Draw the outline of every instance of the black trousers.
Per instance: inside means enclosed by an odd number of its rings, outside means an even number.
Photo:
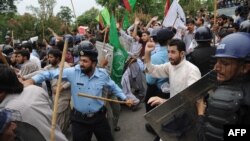
[[[78,114],[77,115],[74,109],[72,113],[71,112],[72,131],[73,141],[91,141],[92,135],[94,133],[98,141],[114,141],[114,140],[111,133],[111,129],[107,119],[105,115],[106,112],[101,112],[90,118]]]
[[[147,104],[148,101],[151,97],[156,96],[160,97],[161,98],[167,99],[171,96],[170,95],[169,93],[164,93],[157,87],[158,86],[154,84],[154,85],[147,84],[147,89],[145,99],[145,104],[146,112],[148,112],[154,108],[156,107],[154,106],[150,106],[150,104]]]

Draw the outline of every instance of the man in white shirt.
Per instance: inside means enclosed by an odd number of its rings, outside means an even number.
[[[167,77],[169,78],[170,88],[170,98],[174,96],[178,93],[186,88],[201,78],[201,74],[199,70],[196,66],[189,62],[185,59],[185,44],[182,40],[176,39],[171,39],[168,45],[168,50],[169,62],[159,65],[155,65],[151,64],[151,59],[150,55],[155,46],[154,43],[150,42],[146,45],[145,54],[145,60],[146,72],[150,74],[154,77],[161,78]],[[161,104],[165,102],[167,100],[156,96],[157,97],[151,97],[147,102],[153,106]]]

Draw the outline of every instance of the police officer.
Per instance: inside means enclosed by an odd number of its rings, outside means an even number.
[[[215,53],[215,47],[212,47],[210,44],[213,37],[212,34],[211,30],[207,27],[204,26],[200,27],[196,30],[194,37],[198,45],[199,46],[195,47],[193,52],[188,55],[187,59],[192,63],[198,67],[203,77],[206,73],[213,69],[214,62],[212,58],[212,57]]]
[[[249,85],[250,79],[250,72],[247,66],[246,60],[250,60],[250,34],[241,32],[231,34],[223,38],[219,46],[217,47],[215,57],[217,61],[214,67],[217,74],[217,80],[219,84],[214,90],[210,92],[207,99],[199,99],[197,102],[198,120],[197,124],[198,130],[198,140],[201,141],[219,140],[223,140],[223,126],[226,124],[232,125],[237,124],[249,124],[250,110],[250,89]]]
[[[83,93],[95,96],[102,96],[103,87],[107,87],[110,91],[123,100],[126,100],[126,96],[124,95],[122,91],[109,76],[107,72],[103,69],[96,67],[98,54],[96,50],[92,46],[88,46],[79,52],[80,58],[79,64],[74,67],[64,69],[63,74],[63,79],[68,80],[71,84],[71,91],[73,102],[73,111],[71,115],[72,125],[72,129],[73,141],[91,141],[92,134],[94,133],[98,141],[113,141],[113,138],[111,134],[111,129],[106,118],[106,109],[103,101],[86,98],[79,97],[77,93]],[[53,70],[51,71],[44,72],[35,76],[23,83],[27,84],[33,83],[38,83],[43,81],[46,79],[52,79],[59,76],[59,70]]]

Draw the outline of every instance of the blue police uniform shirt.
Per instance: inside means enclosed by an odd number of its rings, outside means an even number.
[[[156,50],[158,50],[158,51],[151,55],[151,63],[155,65],[158,65],[163,64],[169,61],[168,58],[167,48],[166,46],[162,46]],[[161,79],[152,77],[150,74],[146,74],[146,79],[147,83],[151,85],[156,84],[159,89],[161,89],[161,85],[169,80],[167,79],[169,78],[163,78]]]
[[[95,68],[95,70],[94,74],[90,77],[81,72],[80,65],[76,65],[75,67],[67,68],[64,69],[62,79],[70,82],[71,84],[71,93],[73,100],[73,105],[76,110],[83,113],[93,113],[98,111],[104,105],[104,101],[78,96],[78,93],[82,93],[100,97],[102,96],[102,88],[105,86],[114,94],[118,97],[125,101],[126,97],[122,91],[109,76],[105,69],[97,68]],[[46,71],[32,77],[32,79],[35,83],[40,83],[45,80],[50,80],[58,77],[59,75],[59,69],[54,70]]]
[[[156,53],[161,49],[161,47],[159,43],[157,43],[156,42],[155,47],[153,51],[151,51],[151,56]]]

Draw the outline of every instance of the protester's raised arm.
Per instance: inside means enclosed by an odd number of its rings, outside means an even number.
[[[53,35],[56,39],[62,41],[63,39],[64,38],[60,36],[53,31],[55,30],[52,30],[52,29],[48,27],[48,29]]]
[[[146,30],[148,30],[148,29],[153,22],[158,20],[158,16],[154,16],[148,23],[146,27]]]

